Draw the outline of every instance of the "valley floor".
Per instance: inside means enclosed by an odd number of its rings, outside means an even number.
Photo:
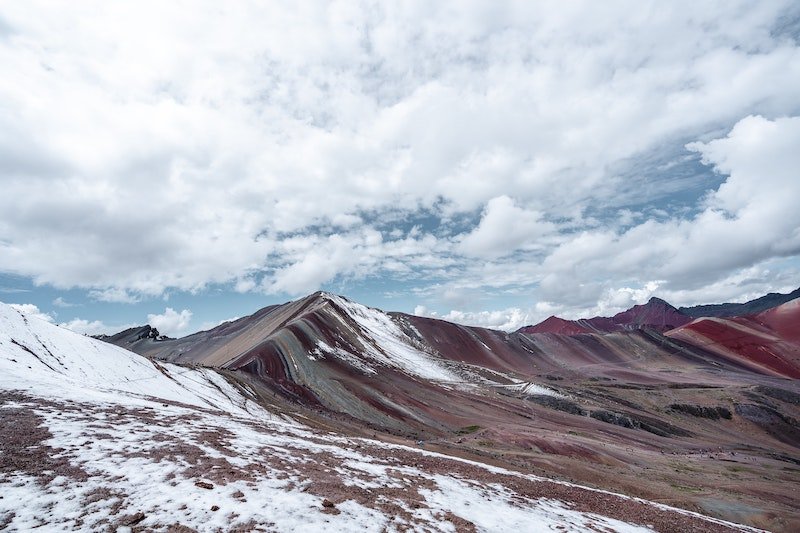
[[[44,398],[19,391],[4,391],[0,396],[0,441],[2,448],[0,476],[0,526],[12,530],[32,529],[170,531],[467,531],[726,531],[747,529],[650,503],[536,477],[409,447],[320,432],[248,405],[249,414],[228,412],[155,398],[120,398],[99,402]]]

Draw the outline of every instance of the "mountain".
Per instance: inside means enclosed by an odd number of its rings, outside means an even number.
[[[342,297],[325,293],[315,293],[305,298],[279,306],[267,307],[250,316],[177,340],[159,340],[140,335],[137,330],[107,339],[146,356],[184,364],[197,364],[242,371],[257,377],[294,401],[353,417],[361,421],[398,432],[440,431],[461,417],[465,426],[473,419],[467,398],[447,408],[438,405],[444,391],[467,387],[522,389],[533,385],[517,376],[536,373],[526,350],[504,346],[502,333],[486,330],[476,331],[442,322],[428,343],[415,326],[416,316],[392,315],[354,303]],[[534,387],[544,395],[550,392],[544,387]]]
[[[567,320],[552,316],[538,324],[520,328],[519,333],[556,333],[572,335],[584,333],[606,333],[647,328],[663,332],[685,324],[691,321],[690,317],[663,300],[653,297],[645,305],[637,305],[612,317],[596,317],[587,319]]]
[[[575,321],[564,319],[555,316],[551,316],[543,321],[535,325],[524,326],[517,331],[523,333],[553,333],[567,335],[575,335],[587,333],[591,333],[596,330],[590,327],[582,325],[579,321]]]
[[[626,311],[616,314],[611,319],[613,323],[623,329],[631,329],[648,328],[655,329],[659,331],[665,331],[679,326],[688,323],[690,319],[671,305],[665,301],[656,297],[652,297],[645,305],[637,305]]]
[[[800,288],[799,288],[787,294],[771,293],[756,299],[743,303],[729,303],[706,305],[701,305],[690,307],[682,307],[678,310],[684,314],[693,318],[706,317],[726,317],[741,316],[757,314],[795,299],[800,298]]]
[[[800,299],[796,299],[755,315],[728,318],[710,317],[699,318],[689,324],[666,333],[668,337],[699,345],[737,364],[751,368],[758,372],[770,373],[795,379],[800,379]]]
[[[406,530],[453,531],[559,530],[564,531],[744,531],[742,526],[667,506],[481,463],[411,445],[363,437],[343,421],[333,425],[330,420],[274,398],[258,382],[233,372],[153,361],[99,340],[83,337],[0,304],[0,525],[7,530],[228,531],[402,531]],[[387,362],[376,355],[372,369]],[[160,338],[145,336],[135,342]]]
[[[181,339],[160,339],[137,329],[110,339],[149,358],[182,365],[211,367],[235,378],[288,413],[299,412],[330,427],[345,427],[394,442],[423,442],[426,449],[472,457],[528,472],[547,474],[645,498],[661,500],[726,519],[786,531],[800,525],[800,515],[786,487],[800,483],[791,472],[800,461],[800,384],[791,378],[792,367],[778,369],[758,364],[747,351],[735,358],[695,338],[661,334],[659,329],[690,320],[659,299],[618,315],[619,331],[581,334],[502,332],[398,313],[386,313],[329,293],[315,293],[299,300],[262,309],[252,315]],[[793,330],[794,318],[778,314],[779,337]],[[737,469],[738,482],[731,485],[729,467]],[[675,469],[676,460],[690,468]],[[710,449],[719,460],[709,462]]]

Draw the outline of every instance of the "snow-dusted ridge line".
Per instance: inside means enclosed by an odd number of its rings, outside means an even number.
[[[414,347],[413,342],[387,314],[381,311],[358,304],[340,296],[328,293],[321,293],[322,297],[343,310],[358,326],[361,331],[353,331],[357,336],[366,336],[368,342],[365,347],[368,351],[368,357],[380,365],[397,367],[410,374],[434,381],[447,382],[459,382],[461,378],[449,370],[434,356]]]
[[[404,372],[445,386],[471,388],[479,384],[511,390],[523,394],[563,396],[553,389],[527,381],[523,381],[512,375],[463,362],[444,359],[439,355],[419,348],[419,342],[405,333],[392,316],[378,309],[367,307],[335,294],[320,292],[319,296],[340,309],[357,325],[357,329],[344,322],[354,335],[364,341],[365,354],[354,355],[337,347],[332,347],[321,341],[317,341],[317,347],[308,355],[315,361],[327,354],[345,361],[367,374],[376,375],[382,366],[397,368]],[[498,383],[480,374],[494,373],[500,378]],[[410,323],[404,322],[404,326],[423,337]],[[488,352],[492,349],[479,338],[474,337]]]

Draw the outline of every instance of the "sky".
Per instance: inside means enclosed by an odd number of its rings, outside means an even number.
[[[323,289],[370,306],[509,330],[547,318],[609,315],[658,295],[677,306],[751,299],[772,291],[787,292],[800,286],[800,9],[797,1],[424,2],[43,2],[29,0],[0,3],[0,299],[85,334],[109,333],[147,321],[168,335],[182,335]]]

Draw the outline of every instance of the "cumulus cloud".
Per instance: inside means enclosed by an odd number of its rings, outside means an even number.
[[[11,307],[25,314],[26,316],[46,321],[51,323],[54,322],[54,318],[51,314],[43,312],[36,305],[27,303],[25,304],[13,304],[9,304]]]
[[[190,324],[193,313],[187,309],[178,312],[168,306],[163,314],[148,314],[148,324],[153,327],[159,330],[160,334],[171,336],[177,336],[185,332]]]
[[[429,310],[425,306],[419,305],[414,308],[414,315],[440,319],[465,325],[481,327],[492,329],[498,329],[506,331],[513,331],[531,323],[534,319],[531,313],[518,308],[510,308],[501,310],[472,312],[467,311],[453,310],[442,314]]]
[[[71,303],[67,301],[62,297],[60,297],[60,296],[53,300],[52,304],[57,307],[65,308],[76,307],[78,304]]]
[[[755,116],[741,119],[726,136],[704,143],[692,143],[688,147],[701,153],[705,162],[727,176],[724,182],[704,199],[704,208],[695,217],[686,219],[674,218],[663,222],[648,220],[619,234],[604,230],[584,232],[558,246],[544,261],[545,268],[550,271],[541,286],[555,296],[571,287],[570,277],[589,280],[615,276],[667,280],[661,283],[666,290],[701,288],[733,274],[737,271],[776,258],[797,255],[800,251],[800,214],[794,199],[800,197],[800,181],[796,172],[800,165],[800,153],[796,149],[800,142],[800,117],[788,117],[771,120]]]
[[[116,333],[125,329],[131,326],[110,326],[99,320],[93,320],[93,321],[77,318],[76,318],[69,321],[59,324],[59,326],[81,334],[91,336],[105,334],[107,335]]]
[[[130,293],[127,289],[114,287],[111,287],[100,290],[93,290],[89,291],[89,297],[94,300],[103,302],[116,303],[125,303],[130,304],[140,302],[140,297]]]
[[[524,244],[534,242],[540,239],[545,235],[555,230],[555,225],[542,220],[542,213],[535,211],[526,210],[516,206],[510,197],[504,195],[492,199],[487,203],[480,222],[459,244],[458,248],[463,254],[481,257],[490,257],[511,254]]]
[[[788,131],[800,110],[800,49],[787,31],[772,32],[792,7],[791,1],[699,3],[645,2],[632,11],[627,4],[469,3],[456,10],[428,3],[372,4],[360,9],[346,2],[307,3],[300,11],[285,6],[240,4],[221,11],[210,1],[191,8],[156,3],[57,5],[32,1],[3,7],[6,30],[0,42],[0,100],[16,112],[0,116],[0,272],[25,276],[40,285],[86,289],[93,300],[129,304],[173,290],[198,291],[216,283],[241,291],[300,294],[340,280],[361,280],[376,276],[451,287],[541,287],[541,298],[592,306],[613,291],[663,279],[660,290],[690,289],[718,281],[761,261],[797,254],[795,215],[785,216],[788,193],[778,199],[753,179],[795,190],[770,153],[784,158],[787,142],[773,131]],[[726,177],[724,185],[697,202],[707,184],[704,176],[674,176],[668,165],[655,176],[618,170],[666,154],[673,160],[697,156]],[[660,201],[691,186],[696,198],[681,210]],[[604,208],[621,214],[620,221],[608,222]],[[417,235],[407,231],[416,218],[422,220]]]

